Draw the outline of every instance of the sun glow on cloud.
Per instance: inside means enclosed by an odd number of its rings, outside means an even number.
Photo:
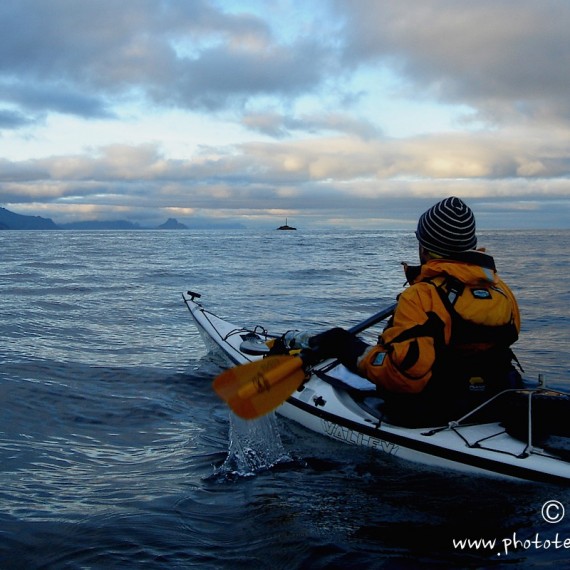
[[[466,5],[447,0],[423,0],[404,5],[386,0],[331,0],[326,2],[239,0],[229,6],[211,1],[143,3],[133,0],[77,3],[71,12],[62,4],[33,0],[0,7],[4,30],[0,45],[7,58],[0,75],[0,203],[16,212],[50,216],[57,222],[122,216],[156,225],[172,215],[190,219],[196,215],[229,218],[272,228],[289,211],[306,226],[387,224],[408,227],[430,203],[452,193],[461,196],[473,207],[481,225],[498,223],[497,213],[511,212],[510,224],[525,227],[570,227],[570,103],[566,92],[570,73],[570,4],[522,1],[515,8],[487,1]]]

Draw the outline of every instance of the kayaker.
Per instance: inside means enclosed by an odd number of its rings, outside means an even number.
[[[520,329],[520,315],[515,296],[497,274],[493,258],[482,249],[477,249],[476,224],[472,210],[458,197],[450,197],[439,202],[422,214],[417,225],[420,265],[414,267],[403,264],[409,286],[399,296],[394,315],[373,347],[339,327],[310,338],[310,345],[318,348],[322,357],[337,357],[349,368],[375,383],[386,402],[386,410],[391,421],[407,425],[424,425],[452,420],[503,389],[516,386],[521,378],[512,363],[514,356],[510,348],[517,339]]]

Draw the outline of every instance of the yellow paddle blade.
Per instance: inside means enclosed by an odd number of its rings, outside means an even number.
[[[284,402],[301,384],[305,378],[302,358],[289,356],[271,356],[257,361],[237,366],[222,373],[213,381],[213,387],[216,392],[230,407],[235,414],[245,419],[252,419],[257,418],[270,412]]]

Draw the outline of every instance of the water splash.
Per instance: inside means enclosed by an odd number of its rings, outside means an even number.
[[[244,420],[232,413],[230,417],[230,439],[228,455],[225,461],[217,470],[216,476],[245,477],[252,476],[261,471],[269,469],[279,464],[293,461],[286,451],[282,443],[276,416],[272,413],[255,420]]]

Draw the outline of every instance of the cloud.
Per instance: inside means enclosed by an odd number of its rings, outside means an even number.
[[[552,122],[570,121],[570,101],[567,94],[570,84],[570,37],[567,31],[570,25],[570,5],[562,0],[521,0],[515,3],[486,0],[468,3],[451,0],[413,0],[404,4],[387,0],[363,0],[356,3],[349,0],[339,0],[334,3],[345,19],[345,44],[344,57],[347,65],[382,65],[392,67],[400,72],[407,83],[409,96],[435,98],[443,102],[467,104],[476,110],[481,118],[500,123],[524,120]]]
[[[560,0],[520,0],[517,4],[487,0],[466,4],[448,0],[414,0],[402,4],[388,0],[332,0],[313,15],[299,3],[291,4],[298,22],[295,33],[280,34],[278,21],[269,8],[265,13],[240,11],[203,0],[186,2],[139,0],[80,2],[73,0],[24,0],[0,4],[3,32],[0,38],[0,84],[4,85],[0,98],[37,111],[69,113],[100,118],[112,113],[111,97],[142,97],[158,105],[215,111],[234,106],[243,107],[250,99],[268,97],[285,102],[325,89],[346,101],[357,95],[347,82],[358,68],[389,68],[401,75],[399,95],[470,106],[480,119],[500,123],[524,120],[555,123],[570,120],[569,79],[570,59],[570,4]],[[263,131],[283,136],[283,129]]]
[[[8,80],[0,83],[1,98],[5,101],[18,105],[22,110],[38,112],[43,120],[43,113],[47,110],[54,112],[65,113],[86,118],[109,118],[115,116],[107,107],[107,102],[101,97],[97,97],[78,91],[63,84],[51,85],[36,85],[25,82]],[[22,124],[29,124],[33,121],[29,119]]]
[[[0,129],[17,129],[29,125],[35,121],[28,116],[21,112],[7,109],[0,109]]]
[[[153,89],[152,95],[155,100],[169,101],[188,108],[202,107],[210,109],[217,109],[232,103],[244,104],[247,99],[254,96],[271,95],[279,97],[291,97],[316,90],[322,83],[327,66],[323,49],[313,42],[308,41],[289,46],[267,46],[262,49],[250,49],[248,45],[235,48],[224,46],[203,50],[198,59],[177,61],[170,79],[160,88]]]
[[[567,95],[570,84],[570,4],[561,0],[459,3],[452,0],[412,0],[403,4],[387,0],[331,0],[319,4],[293,0],[278,3],[153,0],[49,0],[23,0],[0,3],[0,144],[4,145],[0,167],[0,200],[5,204],[51,209],[54,213],[129,212],[146,217],[172,211],[264,216],[276,211],[348,219],[415,217],[417,208],[452,192],[477,202],[490,215],[509,205],[523,215],[531,210],[567,212],[570,183],[570,100]],[[393,114],[409,125],[407,134],[398,133]]]
[[[189,109],[219,109],[229,105],[240,104],[254,96],[293,97],[319,87],[330,69],[329,51],[317,41],[307,37],[288,43],[279,43],[266,23],[257,16],[225,12],[206,1],[178,2],[157,2],[150,0],[79,2],[72,0],[24,0],[0,5],[3,33],[0,37],[0,79],[6,88],[0,97],[26,107],[98,117],[108,114],[108,97],[137,95],[160,105],[174,105]]]
[[[152,208],[221,208],[228,210],[287,208],[309,209],[328,208],[363,210],[385,203],[387,199],[421,197],[428,201],[443,195],[456,193],[473,198],[532,200],[536,196],[546,199],[567,199],[570,187],[568,158],[561,153],[557,156],[540,145],[527,149],[516,136],[507,143],[483,135],[475,146],[471,136],[452,135],[404,140],[381,139],[373,141],[344,137],[320,139],[318,147],[310,140],[275,143],[246,143],[236,146],[203,149],[203,153],[184,160],[167,158],[158,146],[149,144],[136,146],[114,145],[99,149],[91,155],[67,155],[19,162],[1,161],[0,166],[3,201],[36,201],[40,199],[62,204],[81,203],[113,204]],[[519,170],[532,168],[539,174],[521,181]]]
[[[231,107],[243,108],[248,101],[269,96],[282,103],[325,90],[345,101],[358,97],[348,81],[356,70],[385,68],[401,75],[397,95],[467,106],[477,113],[469,117],[500,124],[521,121],[553,123],[570,120],[569,79],[570,59],[570,5],[560,0],[521,0],[515,4],[490,0],[467,4],[448,0],[414,0],[403,4],[385,0],[331,0],[320,13],[311,14],[293,3],[298,20],[296,33],[279,34],[279,22],[268,13],[233,11],[205,0],[186,2],[139,0],[80,2],[72,0],[23,0],[0,5],[3,33],[0,37],[0,99],[39,112],[60,112],[98,118],[112,115],[115,98],[141,97],[160,106],[176,106],[184,109],[217,111]],[[284,123],[280,127],[263,129],[263,133],[281,137],[296,127]],[[245,124],[264,126],[248,117]]]
[[[378,138],[382,133],[381,129],[368,120],[356,118],[348,114],[337,112],[306,114],[297,117],[273,111],[246,113],[242,119],[242,124],[252,130],[277,138],[283,138],[289,136],[295,131],[308,133],[339,132],[365,139]]]
[[[277,143],[248,142],[228,147],[204,147],[200,153],[186,160],[167,158],[156,144],[114,145],[98,149],[90,155],[83,154],[58,156],[19,162],[3,160],[0,164],[0,179],[6,182],[46,178],[53,180],[182,180],[194,182],[224,180],[238,184],[288,184],[318,180],[381,180],[399,177],[441,179],[502,179],[523,177],[544,179],[570,176],[570,159],[564,151],[562,140],[557,147],[552,139],[547,144],[522,140],[514,132],[512,139],[494,139],[492,135],[459,134],[408,139],[379,139],[371,141],[345,136],[320,138],[318,146],[310,139]]]

